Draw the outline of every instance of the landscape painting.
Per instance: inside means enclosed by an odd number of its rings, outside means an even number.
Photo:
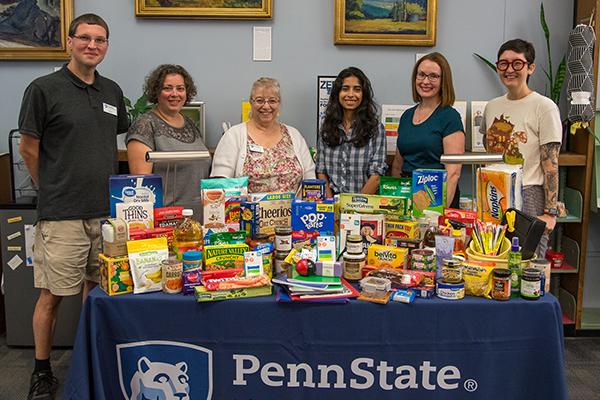
[[[135,0],[136,16],[150,18],[204,19],[264,19],[271,18],[272,12],[272,0]]]
[[[436,0],[335,0],[335,44],[389,45],[435,46],[435,39],[437,8]]]
[[[66,37],[68,28],[73,16],[73,7],[72,0],[0,0],[0,59],[8,60],[65,59],[69,57],[66,47]]]

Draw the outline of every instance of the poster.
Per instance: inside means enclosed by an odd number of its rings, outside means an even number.
[[[482,133],[480,133],[480,127],[482,123],[483,119],[483,115],[485,108],[487,104],[487,101],[471,101],[471,152],[486,152],[483,141],[484,138]]]
[[[317,118],[318,124],[317,129],[317,133],[320,132],[321,125],[324,118],[325,117],[325,113],[329,99],[333,84],[337,76],[324,76],[318,75],[317,98]]]
[[[403,113],[414,105],[392,105],[382,104],[382,116],[381,120],[384,125],[385,131],[386,133],[387,149],[388,154],[395,154],[397,145],[398,129],[400,119]]]

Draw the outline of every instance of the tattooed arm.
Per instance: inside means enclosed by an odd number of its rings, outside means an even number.
[[[545,208],[548,209],[552,208],[556,209],[557,204],[559,181],[559,173],[558,160],[561,143],[553,142],[545,144],[540,147],[540,156],[541,164],[544,176]],[[547,225],[547,230],[551,231],[554,227],[556,222],[556,217],[546,215],[537,218],[541,218]]]

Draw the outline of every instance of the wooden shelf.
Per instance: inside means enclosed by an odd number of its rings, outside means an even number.
[[[559,154],[559,166],[586,166],[586,154],[580,154],[572,152],[567,152]]]
[[[591,308],[587,307],[583,309],[582,314],[581,329],[593,329],[595,330],[600,329],[600,308]]]

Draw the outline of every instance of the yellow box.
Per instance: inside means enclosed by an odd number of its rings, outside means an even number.
[[[414,221],[386,221],[385,226],[385,239],[398,239],[400,238],[417,239],[419,238],[418,222]]]
[[[375,266],[385,267],[399,269],[405,269],[405,266],[408,253],[408,249],[374,244],[375,245],[370,245],[368,249],[367,264]]]
[[[109,257],[101,253],[99,254],[100,272],[100,286],[109,296],[134,292],[133,291],[133,283],[130,271],[128,256]]]

